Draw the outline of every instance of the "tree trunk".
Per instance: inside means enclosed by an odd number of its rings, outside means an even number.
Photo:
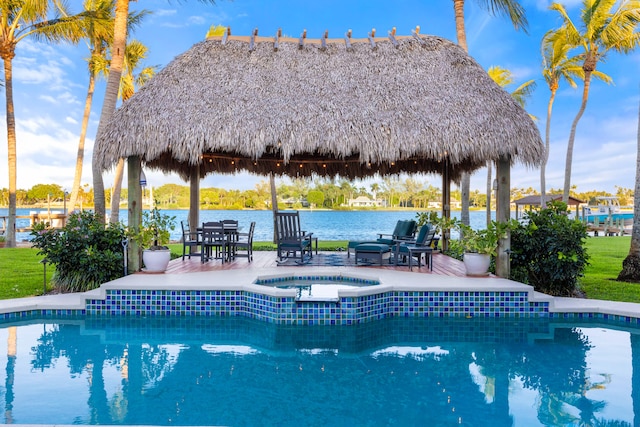
[[[88,90],[86,99],[78,148],[75,173],[73,185],[69,203],[69,211],[73,211],[77,203],[81,182],[83,165],[85,139],[91,110],[92,102],[95,86],[95,76],[93,72],[90,73]]]
[[[618,280],[625,281],[640,281],[640,105],[639,107],[638,127],[637,136],[637,147],[636,170],[634,198],[634,211],[632,233],[629,253],[623,262],[623,268],[618,277]]]
[[[576,131],[577,125],[583,114],[586,108],[589,92],[590,82],[592,73],[589,71],[585,71],[583,93],[581,106],[572,124],[567,148],[567,152],[565,170],[564,188],[563,197],[563,202],[568,204],[569,197],[571,177],[572,157]]]
[[[548,161],[550,148],[550,124],[552,113],[553,104],[555,96],[557,89],[552,89],[548,105],[547,112],[547,118],[545,132],[545,152],[542,164],[540,170],[540,176],[541,202],[540,204],[541,208],[546,208],[546,179],[545,175],[546,171],[546,165]]]
[[[463,48],[465,52],[468,52],[468,48],[466,39],[466,35],[464,15],[464,0],[453,0],[455,19],[457,41],[459,46]],[[466,172],[461,175],[460,191],[461,189],[461,222],[466,225],[470,225],[469,210],[470,180],[470,175]]]
[[[121,158],[117,164],[115,173],[114,178],[114,182],[111,198],[110,223],[117,223],[119,220],[120,203],[122,183],[124,167],[124,159]]]
[[[109,70],[109,75],[97,133],[98,137],[105,129],[116,107],[118,93],[123,64],[127,33],[127,25],[129,4],[129,0],[117,0],[115,9],[114,32],[114,40],[112,48],[112,57]],[[92,162],[95,213],[100,221],[104,221],[106,212],[106,206],[104,191],[104,184],[102,176],[102,171],[98,164],[99,159],[97,151],[94,147]]]
[[[17,201],[16,197],[17,185],[17,159],[16,142],[15,121],[12,82],[12,59],[14,54],[12,51],[8,57],[3,58],[4,63],[5,81],[6,107],[6,114],[8,154],[9,192],[9,207],[6,234],[6,247],[11,248],[16,246],[16,215]]]
[[[453,0],[454,8],[457,41],[458,45],[462,47],[467,53],[468,51],[466,36],[465,24],[464,15],[464,0]]]

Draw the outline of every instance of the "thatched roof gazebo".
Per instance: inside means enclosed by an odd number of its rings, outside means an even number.
[[[385,37],[352,38],[350,32],[342,38],[329,39],[327,34],[318,39],[271,36],[235,36],[228,33],[221,37],[211,37],[197,44],[171,62],[115,113],[110,123],[97,138],[95,148],[104,170],[114,166],[121,157],[136,156],[148,167],[179,174],[196,188],[200,178],[209,173],[232,173],[243,170],[254,173],[296,176],[338,175],[350,178],[406,172],[442,174],[447,188],[443,190],[448,205],[448,181],[484,166],[489,159],[508,169],[514,160],[534,167],[540,163],[545,150],[537,127],[522,108],[503,90],[491,80],[484,69],[458,46],[440,37],[420,35],[417,28],[411,36],[397,36],[393,30]]]

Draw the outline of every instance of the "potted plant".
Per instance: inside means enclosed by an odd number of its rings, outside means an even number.
[[[5,236],[0,235],[0,248],[1,248],[5,247],[6,243],[6,239]]]
[[[165,245],[169,243],[170,233],[175,227],[175,216],[171,216],[161,213],[156,203],[150,212],[144,211],[142,214],[142,221],[137,230],[133,229],[127,233],[130,238],[138,244],[143,251],[142,256],[144,267],[144,271],[149,272],[156,273],[165,271],[170,260],[170,249]]]
[[[500,223],[492,221],[486,229],[476,230],[467,225],[458,222],[456,225],[460,233],[461,241],[464,250],[463,261],[468,276],[484,276],[488,274],[491,258],[497,255],[497,248],[500,239],[506,237],[506,233],[510,226],[510,223]]]

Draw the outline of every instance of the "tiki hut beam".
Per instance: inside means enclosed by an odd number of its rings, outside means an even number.
[[[347,50],[351,49],[351,41],[352,31],[350,28],[345,35],[345,43]]]
[[[299,49],[303,49],[304,45],[304,42],[306,38],[307,34],[307,30],[305,29],[304,29],[299,39]]]
[[[376,43],[374,39],[375,37],[375,33],[376,31],[374,27],[369,34],[368,38],[370,42],[372,50],[376,48]]]
[[[497,191],[496,196],[496,221],[505,223],[510,220],[510,159],[505,155],[499,158],[496,162]],[[508,278],[510,275],[510,268],[509,255],[511,246],[510,243],[510,233],[508,230],[506,238],[499,240],[498,245],[496,261],[496,275]]]
[[[396,32],[396,28],[394,26],[390,32],[389,30],[389,38],[391,41],[394,47],[398,48],[399,46],[399,44],[395,37]]]

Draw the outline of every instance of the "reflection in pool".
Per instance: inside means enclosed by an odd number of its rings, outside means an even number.
[[[203,425],[467,425],[480,426],[605,424],[638,425],[634,407],[640,407],[640,331],[593,323],[572,324],[546,319],[533,320],[440,318],[432,319],[389,319],[352,326],[289,326],[269,324],[240,317],[151,319],[125,317],[53,320],[3,325],[0,330],[1,402],[5,409],[3,423]]]

